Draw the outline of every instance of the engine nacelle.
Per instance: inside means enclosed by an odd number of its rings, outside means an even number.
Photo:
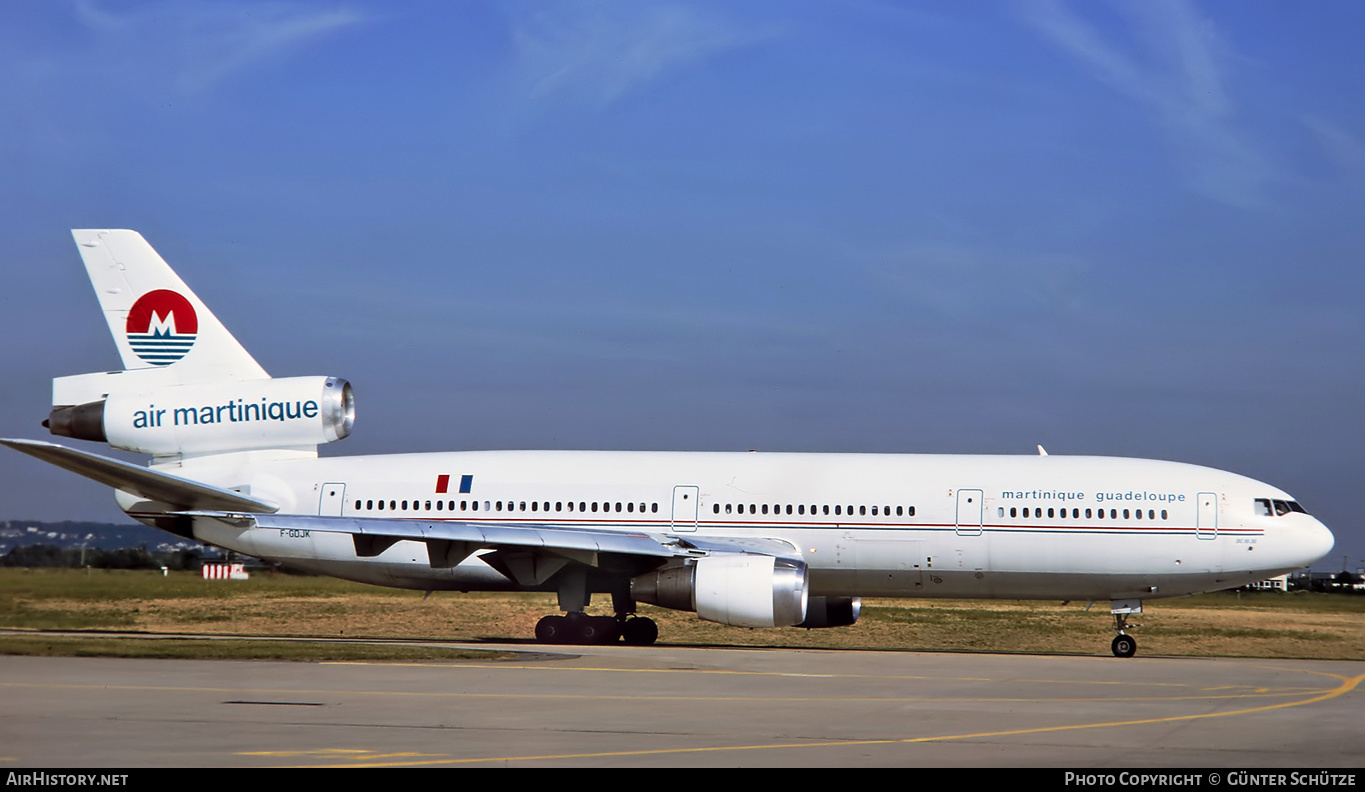
[[[111,447],[160,456],[179,454],[193,455],[251,450],[313,447],[345,438],[353,427],[355,415],[352,387],[343,379],[331,377],[300,377],[296,378],[249,380],[227,383],[165,387],[149,393],[110,393],[104,400],[54,408],[46,424],[53,434],[108,443]]]
[[[806,565],[801,561],[762,555],[737,554],[702,557],[679,566],[667,567],[632,579],[631,590],[634,599],[677,610],[694,611],[700,618],[728,625],[752,627],[794,626],[806,619],[808,593]]]
[[[805,621],[795,626],[807,628],[820,628],[850,626],[858,621],[861,609],[861,599],[857,597],[810,597],[808,603]]]

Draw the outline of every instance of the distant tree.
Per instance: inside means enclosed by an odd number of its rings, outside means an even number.
[[[1,559],[0,563],[7,567],[63,567],[72,566],[79,561],[79,550],[74,553],[53,545],[41,544],[14,548]]]

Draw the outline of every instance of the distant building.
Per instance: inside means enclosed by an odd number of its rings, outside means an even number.
[[[1288,584],[1289,574],[1279,576],[1247,585],[1245,588],[1249,590],[1262,591],[1277,591],[1284,592],[1288,590]]]

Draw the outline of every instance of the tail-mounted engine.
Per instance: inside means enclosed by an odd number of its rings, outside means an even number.
[[[167,387],[144,393],[110,393],[103,399],[80,404],[55,406],[45,424],[54,435],[108,443],[111,447],[160,456],[181,454],[194,455],[252,450],[314,447],[348,437],[355,421],[353,390],[346,380],[332,377],[300,377]]]

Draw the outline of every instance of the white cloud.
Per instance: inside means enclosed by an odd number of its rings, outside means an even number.
[[[1102,34],[1098,26],[1083,19],[1061,0],[1041,0],[1020,6],[1022,18],[1060,50],[1078,62],[1090,75],[1153,113],[1191,176],[1194,187],[1215,201],[1246,208],[1267,206],[1267,184],[1276,172],[1268,158],[1235,123],[1236,108],[1226,88],[1231,52],[1213,25],[1184,0],[1151,0],[1116,5],[1139,43],[1120,42]]]
[[[670,72],[701,62],[719,53],[765,38],[771,34],[749,32],[691,5],[592,2],[586,3],[553,3],[513,17],[512,32],[519,67],[528,83],[527,92],[532,101],[558,98],[598,107],[608,106]]]
[[[1365,142],[1360,138],[1338,124],[1319,116],[1306,116],[1302,120],[1331,157],[1342,167],[1354,171],[1365,168]]]
[[[262,2],[173,2],[141,6],[127,12],[113,11],[93,0],[82,0],[76,4],[76,20],[96,34],[96,56],[117,77],[172,85],[177,92],[194,95],[236,74],[289,55],[327,35],[362,21],[362,14],[350,9],[302,3]]]

